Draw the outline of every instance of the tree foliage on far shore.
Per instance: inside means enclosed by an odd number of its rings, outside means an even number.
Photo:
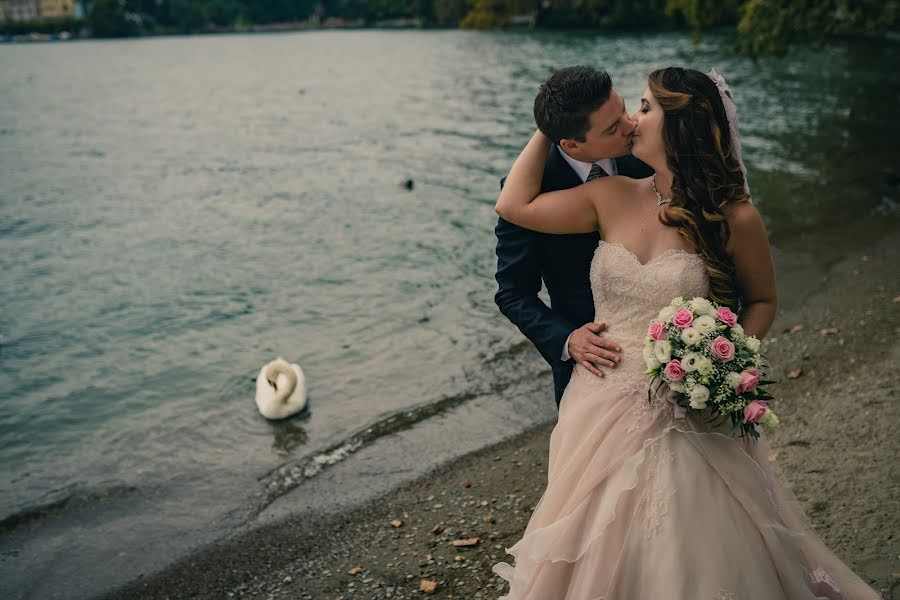
[[[414,19],[423,26],[492,29],[512,27],[563,28],[595,28],[690,29],[698,34],[709,27],[734,26],[739,33],[739,46],[749,54],[781,54],[795,41],[821,43],[839,36],[880,34],[899,31],[900,0],[95,0],[86,23],[95,36],[121,36],[164,33],[189,33],[235,29],[250,25],[307,22],[310,26],[329,21],[339,26],[341,20],[371,25],[394,19]],[[6,33],[17,33],[22,27],[6,24]]]
[[[751,55],[768,54],[783,54],[792,41],[798,40],[821,44],[832,38],[849,35],[872,34],[883,34],[889,31],[897,32],[900,21],[900,0],[886,0],[810,1],[804,0],[747,0],[743,5],[738,27],[742,49]]]

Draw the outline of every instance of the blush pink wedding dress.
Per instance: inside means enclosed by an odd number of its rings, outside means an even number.
[[[515,566],[499,562],[492,570],[511,585],[503,600],[873,600],[882,598],[829,550],[808,525],[802,510],[786,486],[779,482],[769,461],[765,432],[758,441],[728,435],[729,426],[714,427],[693,416],[677,417],[663,387],[649,403],[642,348],[649,321],[676,296],[708,296],[708,279],[700,256],[672,249],[644,264],[622,245],[601,242],[591,264],[591,280],[598,320],[609,323],[608,335],[622,346],[622,362],[599,379],[578,365],[561,401],[558,422],[551,435],[547,487],[530,520],[522,539],[507,550],[515,559]]]

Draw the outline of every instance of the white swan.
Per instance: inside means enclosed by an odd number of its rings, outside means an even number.
[[[256,381],[256,403],[261,414],[268,419],[282,419],[302,411],[306,407],[307,401],[306,383],[303,371],[297,364],[291,364],[279,357],[262,367]]]

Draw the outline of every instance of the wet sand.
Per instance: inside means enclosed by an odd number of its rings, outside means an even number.
[[[504,550],[519,539],[545,484],[551,423],[466,456],[372,502],[338,516],[292,518],[226,539],[156,574],[143,577],[110,594],[108,598],[284,598],[311,599],[496,598],[506,591],[505,583],[491,573],[491,564],[508,559]],[[894,232],[866,249],[847,256],[821,273],[797,272],[787,281],[779,274],[784,306],[762,348],[773,366],[770,375],[780,382],[772,388],[783,425],[768,435],[774,459],[806,510],[811,523],[833,551],[888,599],[900,593],[898,517],[900,513],[900,482],[895,471],[900,449],[897,427],[900,408],[900,282],[897,275],[900,258],[900,233]],[[422,580],[435,582],[436,590],[429,595],[419,590]],[[787,373],[800,369],[800,376],[792,380]],[[456,540],[465,540],[468,545],[454,546]]]

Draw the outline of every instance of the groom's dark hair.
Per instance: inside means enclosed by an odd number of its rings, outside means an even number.
[[[537,126],[543,133],[557,143],[564,139],[571,139],[581,142],[585,142],[585,135],[590,128],[589,115],[600,107],[609,99],[612,88],[611,76],[604,70],[599,70],[585,66],[575,66],[561,69],[553,73],[540,87],[534,103],[534,115]]]

